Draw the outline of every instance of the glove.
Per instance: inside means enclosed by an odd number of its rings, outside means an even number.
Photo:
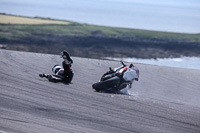
[[[134,79],[137,81],[140,79],[136,78]]]

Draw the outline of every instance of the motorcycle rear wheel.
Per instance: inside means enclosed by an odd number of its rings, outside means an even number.
[[[120,78],[116,76],[116,77],[111,78],[107,80],[98,82],[92,85],[93,89],[94,89],[98,92],[100,91],[111,92],[115,92],[119,90],[114,90],[109,88],[115,88],[119,85],[120,81]]]

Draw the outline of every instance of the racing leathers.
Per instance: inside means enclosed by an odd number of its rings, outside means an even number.
[[[59,65],[55,65],[52,69],[52,70],[54,74],[39,74],[40,77],[44,77],[48,79],[49,81],[54,82],[61,82],[70,83],[72,81],[74,73],[73,72],[71,66],[73,62],[73,61],[70,57],[68,53],[65,51],[63,51],[61,56],[63,56],[61,57],[65,60],[62,63],[62,67]]]

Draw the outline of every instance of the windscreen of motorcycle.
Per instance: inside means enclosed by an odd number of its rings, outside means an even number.
[[[124,73],[123,78],[125,81],[131,81],[137,77],[136,71],[131,69],[126,69],[128,70]]]

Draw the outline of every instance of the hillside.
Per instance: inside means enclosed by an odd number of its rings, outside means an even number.
[[[98,26],[78,23],[74,22],[60,20],[56,20],[41,18],[36,18],[34,22],[37,20],[50,22],[65,23],[67,24],[46,24],[42,23],[32,24],[27,22],[27,18],[28,19],[34,20],[34,18],[17,17],[15,15],[12,24],[4,21],[0,21],[0,44],[6,49],[18,50],[25,51],[45,53],[50,53],[55,54],[64,49],[70,50],[72,55],[82,57],[98,58],[103,57],[127,57],[150,58],[165,58],[169,57],[190,56],[200,56],[200,34],[190,34],[172,33],[152,31],[142,30],[111,27]],[[12,17],[7,15],[0,15],[1,20],[6,20],[5,17]],[[24,21],[23,24],[19,24],[19,20]]]
[[[40,132],[57,133],[64,133],[68,132],[73,133],[85,132],[90,133],[116,133],[120,132],[125,133],[155,133],[166,132],[175,133],[179,132],[184,133],[200,133],[200,105],[199,101],[200,89],[199,91],[200,70],[181,69],[139,64],[135,64],[140,70],[140,77],[139,82],[134,82],[133,87],[129,92],[131,95],[112,94],[100,93],[93,91],[91,85],[99,80],[102,73],[108,70],[108,67],[114,67],[119,66],[119,62],[95,59],[72,57],[74,60],[73,68],[75,75],[72,84],[67,85],[60,83],[52,83],[39,77],[37,73],[51,73],[51,67],[55,64],[61,63],[62,59],[57,55],[44,54],[4,50],[0,50],[0,132],[5,133],[36,133]]]

